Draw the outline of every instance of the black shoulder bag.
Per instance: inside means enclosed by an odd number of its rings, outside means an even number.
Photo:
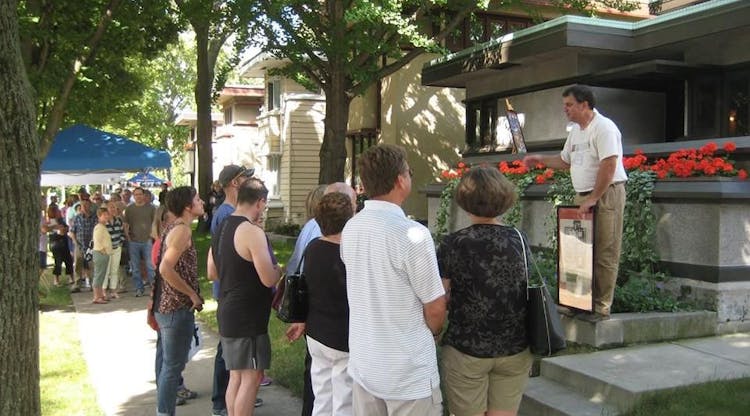
[[[566,341],[565,334],[557,308],[539,271],[538,267],[535,268],[540,278],[540,284],[530,285],[525,242],[519,230],[515,229],[520,239],[522,246],[527,287],[527,335],[530,351],[534,354],[542,356],[550,356],[557,352],[566,348]]]
[[[302,270],[304,259],[306,252],[309,247],[309,243],[302,255],[299,263],[296,272],[292,274],[286,274],[283,278],[283,292],[277,313],[277,317],[282,321],[288,323],[297,323],[306,321],[309,307],[308,290],[306,279]]]

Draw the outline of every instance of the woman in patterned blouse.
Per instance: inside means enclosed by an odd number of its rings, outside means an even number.
[[[159,266],[154,297],[154,315],[159,328],[162,353],[162,363],[157,372],[157,415],[174,415],[180,375],[186,364],[191,341],[194,331],[194,310],[202,310],[203,300],[199,293],[196,252],[192,239],[191,222],[204,213],[202,201],[193,187],[177,187],[171,191],[167,199],[167,207],[176,217],[175,221],[167,227],[162,238],[163,256]]]
[[[455,201],[468,213],[472,225],[445,237],[438,251],[438,262],[449,300],[449,324],[442,341],[441,361],[449,411],[457,416],[489,415],[494,416],[515,416],[528,379],[528,375],[533,359],[527,344],[525,324],[526,316],[526,287],[523,245],[513,227],[502,225],[498,219],[516,200],[516,187],[495,168],[480,167],[471,169],[463,178],[457,187]]]

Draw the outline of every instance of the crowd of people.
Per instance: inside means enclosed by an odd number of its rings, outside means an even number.
[[[69,195],[61,208],[56,195],[51,196],[48,204],[43,196],[40,218],[40,267],[43,272],[47,267],[47,253],[51,251],[54,264],[52,272],[54,285],[68,285],[73,293],[91,289],[93,293],[92,303],[104,304],[126,291],[121,266],[125,262],[124,273],[132,276],[136,297],[144,296],[144,286],[153,283],[153,265],[150,259],[152,242],[154,237],[155,208],[153,194],[144,188],[126,189],[114,189],[107,200],[99,190],[91,194],[82,186],[77,193]],[[159,197],[165,196],[168,187],[164,185]]]
[[[437,248],[427,227],[407,217],[401,206],[412,191],[412,172],[403,147],[381,143],[361,153],[356,169],[369,199],[358,205],[357,192],[344,182],[318,186],[310,192],[307,201],[308,216],[287,266],[287,272],[302,270],[308,285],[309,308],[306,322],[289,325],[286,335],[292,342],[304,337],[306,349],[302,415],[369,416],[443,415],[443,392],[450,412],[457,416],[511,416],[517,414],[533,362],[526,335],[527,272],[531,255],[523,233],[497,219],[513,205],[518,191],[496,168],[475,167],[466,172],[456,189],[455,201],[467,213],[472,225],[445,237]],[[65,204],[74,211],[69,232],[72,242],[65,240],[67,214],[50,205],[41,232],[56,231],[50,239],[57,275],[61,264],[69,265],[72,251],[77,262],[92,239],[94,303],[107,302],[113,290],[109,266],[118,248],[127,242],[136,296],[143,295],[143,287],[153,282],[152,326],[159,331],[156,362],[158,415],[173,415],[184,388],[182,377],[194,328],[194,312],[202,307],[191,221],[206,214],[204,203],[190,186],[170,190],[159,212],[150,204],[146,190],[134,189],[135,202],[125,193],[98,210],[85,194],[78,204]],[[283,273],[261,224],[269,189],[244,166],[225,166],[211,195],[211,245],[207,260],[209,279],[213,281],[220,338],[214,365],[213,415],[248,416],[263,402],[256,395],[271,364],[272,351],[268,332],[272,295]],[[563,92],[564,110],[574,126],[559,156],[528,155],[523,161],[532,166],[541,162],[552,168],[570,169],[581,213],[597,205],[597,224],[594,308],[589,319],[609,319],[619,247],[624,199],[621,140],[617,126],[594,110],[594,94],[586,87],[574,86]],[[84,258],[80,273],[87,279],[91,261]],[[156,240],[153,263],[150,258],[152,240]]]
[[[468,214],[472,225],[445,237],[437,249],[428,228],[408,218],[400,207],[412,191],[411,172],[404,148],[382,143],[363,152],[356,166],[369,199],[360,207],[354,189],[343,183],[317,187],[307,197],[308,216],[287,267],[287,272],[302,270],[308,284],[309,309],[306,321],[288,326],[288,339],[306,339],[305,386],[302,415],[356,415],[360,416],[443,415],[443,392],[451,415],[511,416],[517,414],[533,362],[526,335],[527,273],[531,256],[524,233],[498,220],[516,202],[516,187],[495,168],[474,167],[461,177],[454,200]],[[271,352],[267,334],[270,294],[281,274],[258,220],[268,193],[260,181],[248,179],[233,183],[238,199],[224,190],[235,212],[218,224],[208,261],[210,277],[218,282],[220,346],[230,375],[226,398],[229,415],[251,415],[260,380],[270,365]],[[570,169],[581,214],[597,207],[594,216],[602,228],[597,230],[594,310],[585,314],[590,321],[609,318],[620,247],[624,182],[621,135],[613,122],[596,112],[594,95],[587,87],[575,86],[563,91],[563,108],[573,127],[560,155],[527,155],[523,161],[532,167],[540,163],[556,169]]]

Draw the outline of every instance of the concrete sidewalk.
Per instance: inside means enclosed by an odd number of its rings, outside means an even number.
[[[147,297],[136,298],[131,290],[105,305],[91,304],[92,292],[72,293],[75,308],[82,347],[92,384],[97,393],[98,403],[106,415],[149,416],[156,414],[156,390],[154,380],[154,361],[156,334],[146,323],[146,313]],[[211,400],[213,365],[218,335],[202,327],[204,345],[198,353],[187,365],[183,374],[187,387],[198,393],[198,397],[177,408],[176,415],[181,416],[210,416],[212,407]],[[301,400],[292,396],[288,390],[274,383],[270,386],[260,388],[259,396],[264,400],[264,405],[256,409],[257,416],[298,416],[301,412]]]

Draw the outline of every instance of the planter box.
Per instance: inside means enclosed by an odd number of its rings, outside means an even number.
[[[656,182],[653,197],[655,214],[657,218],[656,246],[662,267],[673,276],[669,287],[678,295],[701,302],[706,308],[717,311],[717,322],[721,322],[720,331],[734,331],[750,328],[750,181],[738,181],[732,177],[674,179]],[[549,187],[545,185],[533,185],[528,188],[522,201],[523,217],[519,226],[528,234],[532,246],[549,247],[548,230],[552,212],[552,206],[545,201]],[[433,230],[443,185],[435,184],[424,189],[428,197],[429,225]],[[451,232],[470,225],[468,217],[460,208],[454,206],[449,225]]]

